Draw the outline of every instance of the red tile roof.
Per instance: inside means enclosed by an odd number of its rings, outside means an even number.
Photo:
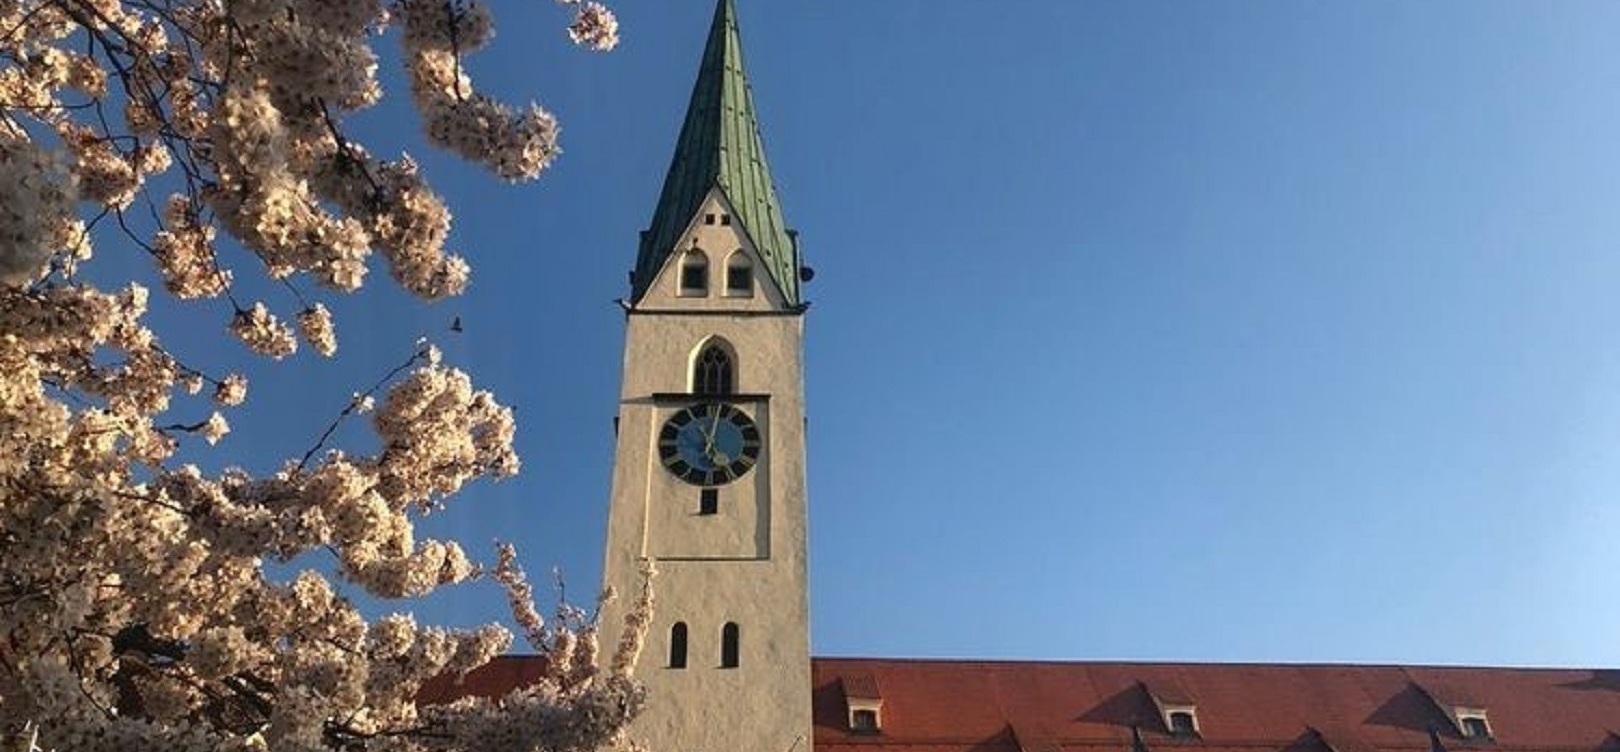
[[[502,696],[514,689],[536,684],[544,674],[546,666],[545,659],[539,656],[503,656],[460,677],[444,676],[435,677],[424,684],[417,696],[418,702],[430,705],[445,704],[463,697],[478,697],[493,698]]]
[[[1603,745],[1620,746],[1620,671],[1324,665],[949,661],[821,658],[813,660],[815,752],[1060,752],[1064,750],[1130,751],[1134,725],[1150,752],[1193,746],[1199,752],[1372,752],[1376,750],[1431,751],[1430,729],[1449,752],[1481,750],[1598,751]],[[883,729],[878,734],[850,732],[840,682],[847,676],[868,676],[884,689]],[[1464,740],[1440,703],[1486,709],[1494,740]],[[1196,739],[1170,735],[1150,693],[1167,703],[1196,705],[1198,732]]]
[[[1134,726],[1149,752],[1432,752],[1435,740],[1448,752],[1620,752],[1620,670],[1433,667],[1334,665],[972,661],[817,658],[813,660],[814,752],[1131,752]],[[424,700],[440,702],[467,694],[494,696],[535,681],[542,674],[541,658],[506,656],[456,682],[440,680],[423,689]],[[882,698],[882,728],[878,733],[850,731],[846,691],[857,697]],[[1151,693],[1162,692],[1162,702],[1197,707],[1197,737],[1170,735]],[[1494,740],[1466,740],[1450,721],[1448,705],[1486,710]]]

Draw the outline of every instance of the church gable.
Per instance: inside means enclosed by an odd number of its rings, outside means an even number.
[[[642,291],[633,302],[634,309],[649,310],[783,311],[793,307],[769,270],[767,261],[744,230],[735,209],[719,189],[713,189],[698,206],[683,231],[673,243],[673,251],[664,257],[661,267],[652,271]]]

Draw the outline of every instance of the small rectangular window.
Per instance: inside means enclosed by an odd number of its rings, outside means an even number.
[[[707,284],[706,275],[707,267],[689,265],[682,268],[681,273],[681,284],[682,292],[700,294],[705,291]]]
[[[725,226],[729,226],[731,223],[731,217],[727,214],[720,214],[720,221],[721,225]]]
[[[714,225],[716,222],[716,215],[712,213],[705,214],[705,225]]]
[[[752,280],[751,267],[745,266],[732,266],[727,269],[727,291],[732,294],[749,295],[752,291]]]
[[[1197,733],[1195,717],[1192,712],[1182,711],[1175,711],[1168,714],[1170,733],[1179,736],[1192,736]]]
[[[877,712],[869,709],[859,709],[853,711],[851,715],[851,727],[853,731],[871,733],[877,732],[879,728]]]
[[[1461,720],[1462,730],[1465,737],[1472,739],[1489,739],[1491,735],[1485,719],[1480,717],[1463,717]]]
[[[718,511],[718,488],[702,488],[700,494],[700,504],[699,515],[715,515]]]

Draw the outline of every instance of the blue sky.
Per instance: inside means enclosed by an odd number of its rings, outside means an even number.
[[[1620,584],[1614,541],[1620,540],[1620,211],[1620,57],[1612,49],[1620,5],[1603,2],[1191,2],[738,0],[748,66],[784,208],[818,277],[806,288],[813,648],[820,655],[1610,665],[1620,663]],[[475,264],[469,295],[430,307],[405,300],[377,272],[363,295],[332,300],[343,355],[327,363],[305,353],[258,382],[228,447],[261,471],[303,451],[347,397],[404,358],[422,333],[519,411],[522,477],[472,489],[425,525],[486,556],[492,539],[515,540],[536,577],[559,565],[577,601],[596,587],[604,531],[623,320],[616,304],[667,166],[712,10],[710,0],[618,0],[625,44],[606,57],[573,50],[559,37],[567,16],[550,2],[496,3],[500,37],[469,66],[489,88],[509,99],[537,98],[563,118],[565,157],[540,183],[511,188],[422,145],[403,101],[355,119],[374,152],[416,154],[457,212],[453,241]],[[234,344],[212,342],[229,313],[209,304],[157,312],[167,340],[217,363],[247,362]],[[402,607],[435,621],[469,625],[503,616],[499,592],[475,585]]]

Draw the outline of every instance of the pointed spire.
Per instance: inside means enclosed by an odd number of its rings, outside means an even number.
[[[639,300],[662,268],[712,188],[718,187],[729,201],[738,224],[761,255],[764,268],[792,306],[799,303],[798,255],[795,234],[786,228],[762,144],[751,91],[746,78],[733,0],[719,0],[676,149],[649,229],[643,233],[632,281],[631,302]]]

